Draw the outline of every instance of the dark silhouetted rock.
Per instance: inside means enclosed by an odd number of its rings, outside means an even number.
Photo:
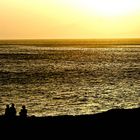
[[[2,116],[0,118],[0,128],[4,131],[9,131],[13,130],[16,132],[18,131],[26,133],[30,133],[39,134],[41,133],[41,135],[44,134],[54,136],[56,135],[51,135],[52,131],[55,134],[59,132],[59,136],[65,134],[72,136],[75,135],[88,135],[86,136],[92,135],[94,136],[98,134],[104,134],[102,133],[108,134],[121,135],[119,134],[129,135],[134,133],[137,134],[140,126],[140,120],[139,122],[140,114],[140,108],[135,108],[137,109],[114,109],[104,112],[92,115],[88,115],[70,116],[62,116],[34,117],[27,117],[23,119],[21,117],[17,116],[14,120],[12,119],[7,119],[6,117]]]

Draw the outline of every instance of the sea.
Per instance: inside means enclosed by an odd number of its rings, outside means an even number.
[[[57,40],[54,39],[50,40],[0,40],[0,115],[4,114],[5,108],[7,104],[14,103],[17,110],[17,116],[23,104],[25,105],[28,111],[29,116],[35,115],[36,116],[49,116],[72,115],[95,114],[115,108],[133,108],[140,107],[140,39],[92,39],[86,40],[87,39],[72,40],[64,39]]]

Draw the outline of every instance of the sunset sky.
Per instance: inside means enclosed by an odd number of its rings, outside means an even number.
[[[61,38],[123,38],[121,37],[128,38],[140,38],[140,0],[0,0],[0,39],[38,39]]]

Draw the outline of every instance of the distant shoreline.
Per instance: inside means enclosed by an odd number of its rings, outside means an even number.
[[[68,45],[66,46],[73,45],[77,45],[75,46],[82,45],[100,45],[98,46],[103,45],[140,45],[140,39],[135,39],[129,38],[131,39],[17,39],[9,40],[11,39],[3,40],[1,38],[0,43],[0,45],[36,45],[40,46],[38,45],[45,46],[55,46]]]

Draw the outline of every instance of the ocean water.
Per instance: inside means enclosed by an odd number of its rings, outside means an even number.
[[[91,44],[82,42],[82,44],[74,43],[67,43],[66,39],[65,41],[61,41],[61,44],[55,42],[43,43],[26,43],[18,41],[13,43],[7,43],[6,41],[0,45],[0,114],[4,114],[5,104],[15,103],[17,110],[17,115],[20,110],[22,105],[26,105],[29,115],[43,116],[54,115],[70,115],[93,114],[113,108],[131,108],[140,107],[140,45],[136,45],[110,44],[112,45],[105,44],[99,45],[92,43]]]

